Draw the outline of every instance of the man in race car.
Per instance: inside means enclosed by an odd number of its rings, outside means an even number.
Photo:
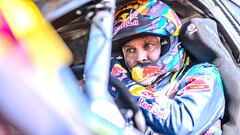
[[[219,123],[224,114],[225,104],[222,81],[219,73],[216,67],[212,64],[206,63],[193,64],[186,49],[180,44],[178,36],[181,26],[181,21],[173,10],[167,5],[161,1],[157,0],[134,0],[116,9],[114,23],[113,42],[113,46],[122,51],[123,59],[119,59],[115,58],[111,59],[111,74],[119,79],[128,88],[130,92],[136,99],[144,115],[147,124],[154,132],[164,134],[221,134]],[[115,97],[117,92],[112,86],[110,93]]]

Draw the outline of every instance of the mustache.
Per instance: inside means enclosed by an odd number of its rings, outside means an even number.
[[[136,66],[143,67],[151,66],[155,66],[158,64],[155,64],[159,62],[159,57],[157,60],[153,61],[143,61],[138,63],[133,67],[138,67]]]
[[[140,63],[134,66],[135,67],[139,66],[140,67],[145,67],[151,64],[151,62],[143,62],[145,63]]]

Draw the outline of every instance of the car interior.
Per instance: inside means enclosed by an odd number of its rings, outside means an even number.
[[[226,114],[222,124],[223,130],[223,134],[231,134],[240,133],[240,90],[240,85],[238,81],[240,78],[239,67],[240,61],[239,40],[233,40],[226,28],[219,18],[216,18],[220,15],[210,9],[216,9],[212,7],[210,8],[203,4],[206,1],[182,0],[162,0],[173,8],[182,21],[183,25],[180,36],[181,41],[197,62],[209,62],[215,64],[222,76],[226,98]],[[79,2],[79,5],[71,6],[71,2],[65,1],[60,2],[56,7],[55,3],[55,10],[50,4],[46,4],[42,1],[36,1],[43,14],[51,23],[70,49],[73,55],[73,62],[70,66],[78,80],[83,80],[84,65],[87,51],[92,15],[87,14],[95,10],[95,5],[102,0],[94,0],[96,1],[89,0],[84,3]],[[122,104],[131,104],[131,108],[136,112],[139,110],[129,95],[123,92],[127,91],[123,85],[110,76],[109,82],[123,90],[122,94],[123,98],[116,102],[121,107],[125,106]],[[187,28],[190,24],[194,24],[199,31],[192,38],[189,34]],[[116,0],[116,7],[125,4],[129,0]],[[236,31],[236,37],[240,37],[239,32],[239,24],[235,25]],[[115,48],[112,48],[112,55],[116,55],[120,52],[115,52]],[[222,6],[215,1],[214,1],[215,6]],[[209,6],[213,3],[209,2]],[[137,128],[141,128],[140,124]],[[102,6],[98,9],[104,8]],[[130,99],[127,101],[123,99]],[[46,10],[51,9],[53,10]]]

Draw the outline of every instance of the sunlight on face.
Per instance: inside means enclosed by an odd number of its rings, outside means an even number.
[[[160,40],[161,39],[157,36],[142,36],[140,37],[139,37],[130,41],[123,45],[122,49],[126,63],[129,67],[131,69],[139,64],[148,64],[158,59],[161,53]]]

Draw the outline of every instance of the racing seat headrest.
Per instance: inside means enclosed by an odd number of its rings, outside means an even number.
[[[218,69],[221,75],[223,84],[225,97],[226,101],[226,106],[225,115],[223,121],[222,120],[223,133],[232,134],[239,134],[240,128],[240,85],[239,81],[240,77],[240,73],[238,68],[235,64],[231,56],[227,50],[224,46],[219,36],[217,24],[214,20],[203,18],[194,18],[188,22],[183,25],[180,34],[180,39],[184,47],[195,57],[198,62],[208,62],[214,64]]]

